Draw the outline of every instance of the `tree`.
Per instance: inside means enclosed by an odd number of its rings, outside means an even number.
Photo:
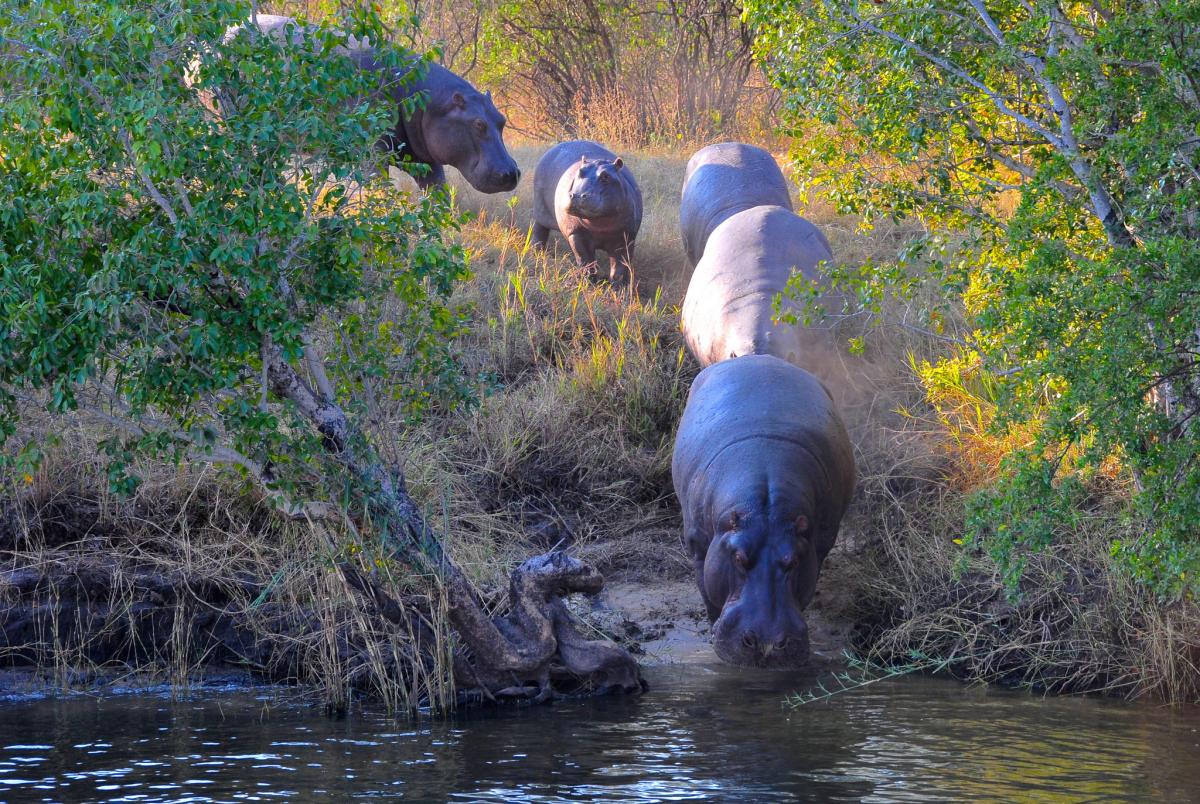
[[[684,134],[696,142],[726,133],[746,109],[760,100],[761,91],[750,79],[755,74],[748,32],[740,19],[740,5],[730,0],[669,0],[665,2],[621,1],[509,0],[492,4],[483,11],[480,66],[483,76],[529,109],[529,115],[541,134],[555,138],[564,133],[574,137],[618,137],[629,142],[613,143],[633,147],[659,142],[674,142]]]
[[[1200,565],[1200,362],[1200,229],[1196,211],[1200,181],[1200,5],[1172,0],[1061,2],[1057,0],[808,0],[797,5],[776,0],[748,0],[747,15],[757,34],[756,50],[785,96],[799,174],[844,209],[867,218],[917,216],[929,233],[892,265],[869,266],[858,273],[857,288],[875,302],[885,286],[908,294],[920,277],[905,266],[922,256],[935,277],[959,293],[973,325],[969,347],[1001,381],[1004,423],[1037,423],[1035,443],[1013,455],[997,487],[975,498],[973,533],[1003,560],[1014,578],[1020,567],[1020,546],[1044,546],[1088,480],[1113,458],[1123,462],[1133,476],[1137,539],[1113,545],[1139,576],[1168,598],[1194,588]],[[852,283],[851,272],[841,271],[835,281]]]
[[[443,192],[399,202],[382,191],[372,144],[397,113],[385,100],[384,85],[422,68],[402,53],[380,47],[393,69],[364,73],[339,54],[350,35],[382,44],[390,39],[378,16],[365,6],[342,19],[342,29],[319,23],[294,42],[244,32],[222,41],[228,25],[250,18],[252,6],[241,2],[5,1],[0,12],[0,322],[0,437],[12,438],[24,412],[42,407],[105,427],[113,488],[126,491],[138,481],[129,468],[137,455],[234,465],[288,514],[343,523],[377,571],[368,575],[344,560],[339,568],[385,618],[407,616],[395,600],[396,582],[435,578],[444,586],[451,621],[465,642],[454,663],[458,680],[488,696],[550,697],[558,680],[585,689],[638,687],[637,667],[623,651],[578,637],[559,595],[600,589],[599,574],[561,553],[533,559],[513,574],[509,614],[492,618],[409,496],[402,471],[384,456],[398,435],[372,428],[371,400],[392,393],[413,418],[435,405],[470,404],[473,386],[460,370],[452,344],[466,312],[450,304],[450,292],[468,273],[463,251],[450,237],[459,220]],[[40,447],[28,443],[9,463],[38,461]],[[219,118],[200,101],[209,94],[219,100]]]

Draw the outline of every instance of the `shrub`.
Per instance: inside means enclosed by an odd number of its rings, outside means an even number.
[[[1194,3],[1010,3],[954,2],[866,4],[829,0],[795,3],[749,0],[746,12],[757,33],[756,49],[785,98],[798,175],[846,211],[863,215],[867,225],[882,218],[918,217],[926,231],[893,261],[835,272],[835,281],[857,291],[875,310],[886,289],[909,295],[925,276],[940,281],[963,305],[971,323],[965,359],[996,377],[999,428],[1029,429],[1036,436],[1009,456],[997,484],[975,497],[968,521],[977,543],[992,549],[1015,584],[1025,549],[1049,545],[1086,485],[1116,458],[1137,484],[1132,506],[1122,512],[1145,535],[1111,545],[1128,568],[1165,598],[1192,593],[1200,570],[1200,361],[1200,307],[1195,304],[1200,266],[1200,221],[1195,212],[1200,186],[1199,10]],[[926,325],[939,327],[938,309],[928,309]]]

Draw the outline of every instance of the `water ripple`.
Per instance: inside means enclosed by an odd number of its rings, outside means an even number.
[[[779,703],[799,683],[795,677],[705,668],[674,668],[651,676],[652,692],[640,698],[566,702],[539,709],[468,712],[453,721],[406,728],[382,714],[362,713],[343,721],[330,720],[280,697],[263,706],[264,695],[227,692],[180,702],[154,696],[113,699],[25,700],[0,705],[0,800],[90,800],[144,802],[384,799],[507,801],[957,801],[968,799],[1053,801],[1191,799],[1199,788],[1200,714],[1087,699],[1046,699],[925,679],[900,679],[791,711]]]

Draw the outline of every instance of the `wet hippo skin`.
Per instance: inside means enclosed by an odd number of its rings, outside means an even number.
[[[704,369],[693,383],[674,446],[672,477],[683,515],[683,542],[694,563],[696,578],[712,624],[717,656],[734,664],[793,667],[805,664],[809,656],[808,627],[801,610],[812,600],[822,563],[834,543],[856,481],[852,448],[843,424],[826,389],[811,373],[771,355],[751,355],[721,362]]]

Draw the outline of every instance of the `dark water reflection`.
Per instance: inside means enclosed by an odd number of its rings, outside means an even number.
[[[792,677],[690,666],[651,668],[652,693],[638,699],[616,699],[560,704],[547,708],[471,714],[447,723],[405,724],[368,712],[336,722],[280,693],[212,692],[181,702],[153,695],[0,702],[0,801],[130,801],[153,802],[382,799],[500,801],[616,800],[861,801],[1003,800],[1195,800],[1200,798],[1200,712],[1086,699],[1043,699],[1025,694],[963,687],[955,682],[913,678],[884,682],[792,712],[781,706],[781,697],[804,680]]]

